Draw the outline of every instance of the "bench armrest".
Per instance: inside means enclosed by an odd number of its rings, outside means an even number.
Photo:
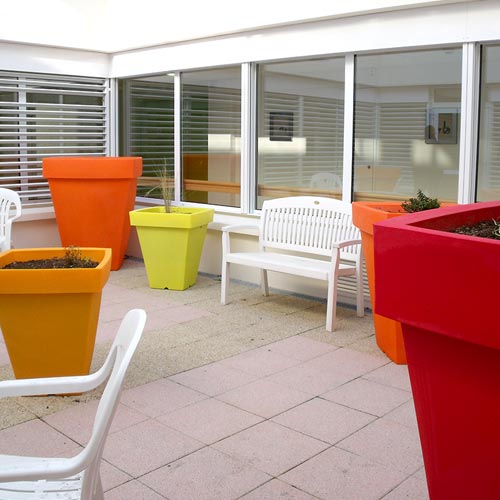
[[[225,226],[221,228],[221,231],[226,233],[235,232],[243,230],[253,229],[255,230],[259,230],[259,225],[257,224],[241,224],[239,225],[233,225]]]
[[[337,248],[339,249],[344,248],[350,246],[357,245],[362,243],[362,240],[358,239],[354,239],[356,240],[346,240],[338,242],[334,242],[332,245],[333,248]]]

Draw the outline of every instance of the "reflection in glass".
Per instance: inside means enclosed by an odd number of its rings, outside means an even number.
[[[480,102],[480,116],[479,139],[477,196],[477,201],[500,200],[500,46],[485,46],[482,50],[482,84]]]
[[[427,194],[445,201],[456,201],[458,192],[459,138],[461,96],[461,49],[452,49],[356,56],[355,85],[354,160],[354,196],[355,200],[405,199],[415,194],[419,188]]]
[[[239,66],[227,68],[182,73],[182,152],[183,200],[216,205],[240,206],[240,162],[241,126],[241,72]]]
[[[342,186],[344,115],[344,58],[284,62],[259,65],[258,76],[257,149],[258,153],[257,172],[257,208],[261,208],[264,199],[313,193],[340,198]]]

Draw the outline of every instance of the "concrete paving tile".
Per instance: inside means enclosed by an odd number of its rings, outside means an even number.
[[[426,481],[418,479],[414,476],[411,476],[382,498],[382,500],[428,500],[429,496]]]
[[[359,378],[349,382],[344,385],[322,395],[323,398],[343,405],[352,408],[378,416],[382,416],[398,407],[404,403],[411,399],[411,393],[364,379]]]
[[[307,363],[325,371],[341,372],[349,375],[353,377],[358,377],[370,372],[388,363],[386,360],[371,355],[346,348],[341,348],[312,359]]]
[[[106,461],[133,477],[138,477],[159,468],[204,446],[204,444],[176,431],[155,420],[150,419],[109,435],[104,450],[103,456]]]
[[[310,394],[286,387],[272,382],[266,379],[260,379],[243,386],[229,391],[217,396],[217,399],[224,401],[230,404],[247,411],[266,418],[270,418],[310,399]]]
[[[316,498],[288,484],[276,479],[274,479],[240,498],[244,500],[313,500]]]
[[[422,467],[423,461],[418,432],[396,422],[387,419],[383,416],[340,442],[336,446],[371,460],[391,467],[407,474],[412,474]]]
[[[418,427],[415,409],[413,398],[409,400],[400,406],[396,408],[385,416],[386,419],[394,421],[411,428],[414,430],[418,430]]]
[[[300,360],[285,356],[278,353],[267,347],[262,347],[257,349],[248,351],[224,360],[221,363],[227,366],[252,374],[259,376],[266,376],[278,372],[295,365],[299,364]]]
[[[75,448],[75,444],[71,439],[52,428],[44,422],[38,419],[34,419],[0,431],[0,454],[31,456],[35,455],[51,457],[56,456],[61,456],[66,452]]]
[[[392,468],[377,463],[352,453],[332,447],[281,476],[280,479],[299,489],[324,500],[378,500],[385,494],[389,492],[406,478],[405,474]]]
[[[191,388],[204,394],[211,396],[215,396],[237,387],[241,386],[254,381],[257,377],[226,366],[219,362],[193,369],[170,377],[170,380]]]
[[[233,500],[252,490],[269,480],[270,476],[249,466],[234,458],[218,451],[210,446],[189,455],[167,466],[154,471],[142,477],[141,481],[157,492],[170,499],[181,500],[192,500],[196,499],[211,500]]]
[[[44,417],[43,420],[52,427],[81,445],[85,445],[90,439],[97,409],[99,401],[95,400],[87,403],[83,403],[59,412]],[[145,420],[148,418],[145,414],[137,411],[122,404],[118,404],[117,410],[110,427],[109,433],[118,431]]]
[[[303,361],[307,361],[314,358],[336,349],[336,347],[325,343],[310,339],[301,335],[297,335],[272,343],[268,348],[271,352],[276,352],[288,357]]]
[[[329,443],[334,444],[362,428],[375,419],[374,416],[355,410],[318,398],[314,398],[273,418],[272,421],[312,437]]]
[[[363,378],[386,385],[407,391],[411,391],[411,388],[407,365],[399,365],[391,362],[363,376]]]
[[[123,391],[120,402],[124,405],[150,417],[157,417],[179,409],[207,398],[199,392],[166,379],[161,379],[156,381],[130,389]]]
[[[145,485],[136,480],[132,480],[123,484],[108,491],[106,491],[104,496],[105,500],[164,500],[165,497],[155,492]]]
[[[301,463],[327,448],[327,444],[315,439],[269,421],[266,421],[216,443],[211,446],[218,450],[273,476],[277,476]]]
[[[252,426],[262,421],[262,418],[215,399],[210,398],[190,405],[157,418],[161,422],[193,438],[206,444],[211,444]]]
[[[347,374],[340,371],[328,370],[321,369],[313,364],[313,360],[305,362],[267,377],[267,380],[299,391],[305,392],[313,396],[317,396],[333,389],[353,379],[353,376]]]
[[[101,478],[103,486],[103,490],[106,491],[116,487],[129,481],[132,479],[129,475],[118,469],[104,460],[101,460],[100,469]]]

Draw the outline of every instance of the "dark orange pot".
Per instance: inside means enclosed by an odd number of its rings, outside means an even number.
[[[142,172],[142,158],[136,157],[55,157],[43,159],[43,174],[48,180],[54,206],[62,246],[99,247],[112,248],[111,270],[118,270],[122,265],[130,234],[129,211],[133,210],[135,201],[137,178]]]
[[[353,224],[360,229],[368,279],[372,311],[375,311],[375,276],[374,255],[373,226],[375,223],[405,214],[401,207],[401,202],[355,202],[352,204],[353,212]],[[398,364],[406,364],[407,362],[403,339],[401,324],[395,320],[384,317],[373,312],[376,341],[378,346],[391,360]]]

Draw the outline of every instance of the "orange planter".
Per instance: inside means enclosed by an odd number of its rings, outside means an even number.
[[[121,268],[130,235],[129,211],[134,208],[137,178],[142,172],[142,158],[136,157],[56,157],[43,159],[43,175],[48,179],[55,211],[62,246],[100,247],[111,248],[113,252],[111,269],[115,270]]]
[[[41,248],[37,249],[15,249],[0,253],[0,327],[2,331],[13,369],[16,378],[24,378],[79,375],[84,375],[89,373],[93,353],[101,300],[101,292],[109,276],[111,260],[111,250],[102,248],[82,248],[82,254],[100,263],[96,268],[74,269],[1,269],[5,265],[13,261],[23,261],[63,256],[66,250],[62,248]]]
[[[355,202],[352,204],[353,212],[353,224],[360,229],[368,279],[372,309],[374,312],[375,300],[375,274],[374,257],[373,226],[375,223],[405,214],[401,207],[401,202]],[[406,356],[403,339],[401,324],[398,322],[375,313],[373,313],[377,346],[393,361],[398,364],[407,364]]]

